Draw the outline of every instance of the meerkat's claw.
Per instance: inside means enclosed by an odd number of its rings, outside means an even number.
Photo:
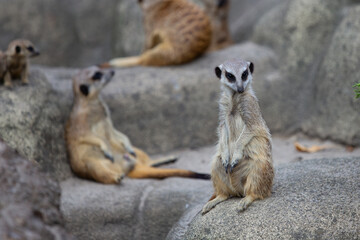
[[[114,157],[112,156],[113,155],[108,152],[104,151],[104,156],[112,162],[114,163]]]
[[[136,153],[133,151],[128,152],[133,156],[136,157]]]
[[[125,174],[122,174],[117,180],[117,182],[119,185],[124,178],[125,176]]]

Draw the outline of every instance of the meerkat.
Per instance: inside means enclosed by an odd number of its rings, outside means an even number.
[[[155,66],[176,65],[189,62],[198,57],[206,51],[210,44],[212,35],[211,28],[211,24],[209,19],[205,12],[198,6],[186,0],[138,0],[144,16],[145,36],[145,45],[144,52],[139,56],[113,59],[107,64],[101,66],[125,67],[130,66],[142,65],[149,66]]]
[[[17,78],[21,79],[22,84],[28,84],[29,58],[37,56],[40,54],[35,48],[32,42],[28,40],[23,39],[19,39],[13,41],[10,43],[6,52],[6,57],[7,71],[4,77],[4,85],[8,87],[12,87],[12,79]]]
[[[230,0],[200,0],[204,3],[205,11],[208,15],[211,21],[212,31],[212,40],[208,51],[213,51],[222,49],[227,47],[233,44],[228,25],[228,15],[230,4]]]
[[[119,183],[125,175],[131,178],[156,178],[160,179],[170,177],[183,177],[203,179],[210,179],[210,174],[203,174],[181,169],[163,169],[155,168],[154,166],[174,161],[175,157],[169,157],[157,160],[151,160],[149,156],[143,151],[135,147],[133,147],[128,137],[114,128],[108,108],[99,95],[101,91],[113,77],[114,72],[110,70],[102,70],[97,67],[90,67],[79,72],[73,79],[74,104],[65,129],[67,146],[69,154],[71,167],[76,174],[84,178],[89,178],[102,183],[109,184]]]
[[[4,80],[3,79],[6,73],[6,57],[5,52],[4,54],[1,50],[0,53],[0,80]]]
[[[226,200],[231,197],[242,197],[238,210],[243,212],[254,200],[266,198],[271,195],[272,186],[274,174],[272,160],[272,149],[271,136],[268,128],[261,114],[258,101],[251,86],[254,64],[240,59],[235,59],[227,61],[215,68],[215,74],[220,79],[221,85],[221,95],[219,103],[219,123],[218,132],[219,140],[217,146],[217,150],[212,163],[211,177],[214,189],[214,194],[208,203],[203,207],[202,214],[205,214],[221,202]]]

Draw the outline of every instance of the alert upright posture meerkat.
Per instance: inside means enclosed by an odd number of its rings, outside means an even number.
[[[108,64],[115,67],[133,66],[140,65],[156,66],[175,65],[189,62],[204,53],[211,43],[211,23],[206,13],[202,11],[200,7],[186,0],[138,0],[143,11],[145,31],[145,51],[139,56],[113,59]]]
[[[13,41],[10,43],[6,52],[6,58],[7,72],[4,78],[4,85],[8,87],[12,87],[12,79],[16,78],[20,78],[23,84],[28,84],[29,58],[37,56],[40,54],[35,48],[33,44],[28,40],[23,39],[19,39]]]
[[[113,126],[108,108],[101,98],[99,94],[105,85],[110,81],[113,76],[114,72],[110,71],[101,70],[97,67],[90,67],[79,72],[73,79],[74,102],[71,114],[66,126],[66,138],[71,166],[74,172],[81,177],[93,179],[99,182],[107,184],[118,183],[126,175],[132,178],[163,178],[175,176],[193,178],[206,179],[210,179],[209,174],[202,174],[186,170],[178,169],[164,169],[154,168],[153,166],[169,162],[174,160],[174,158],[168,158],[152,161],[146,153],[132,146],[130,141],[127,136],[116,130]]]
[[[231,197],[242,197],[239,207],[239,211],[244,211],[255,199],[262,199],[271,195],[272,184],[274,175],[272,161],[272,153],[271,136],[268,128],[261,114],[257,99],[251,87],[252,75],[254,68],[253,63],[238,59],[233,59],[226,62],[215,68],[216,76],[220,79],[222,91],[219,106],[220,111],[219,116],[219,125],[218,129],[219,141],[217,147],[217,152],[212,163],[212,170],[211,174],[215,192],[211,200],[203,208],[202,213],[205,214],[218,204],[223,201]]]
[[[230,4],[230,0],[201,0],[205,6],[205,11],[208,15],[211,21],[212,31],[212,39],[211,44],[208,50],[210,51],[219,50],[229,46],[233,43],[230,34],[228,24],[228,15]]]

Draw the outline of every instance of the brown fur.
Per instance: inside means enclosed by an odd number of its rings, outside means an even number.
[[[116,67],[142,65],[155,66],[175,65],[189,62],[198,57],[206,51],[211,42],[211,24],[206,14],[196,5],[185,0],[144,0],[139,4],[142,8],[144,16],[145,35],[145,50],[142,55],[134,57],[122,58],[114,59],[110,61],[110,65]]]
[[[23,84],[28,84],[29,58],[34,57],[39,55],[39,52],[35,48],[33,44],[28,40],[23,39],[19,39],[13,41],[10,43],[6,52],[6,57],[7,71],[4,77],[4,85],[8,87],[12,87],[12,79],[19,78]]]
[[[119,183],[124,176],[127,175],[132,178],[164,178],[173,176],[209,179],[208,175],[180,169],[158,169],[151,166],[174,161],[175,157],[170,157],[154,161],[143,151],[132,146],[127,136],[116,130],[113,126],[108,108],[99,95],[103,87],[109,82],[113,75],[113,71],[105,71],[95,67],[91,67],[82,71],[73,78],[74,104],[66,126],[66,138],[67,146],[70,157],[70,163],[73,170],[80,177],[92,179],[101,183],[110,184]],[[100,73],[102,79],[94,80],[94,76]]]
[[[5,52],[4,54],[1,50],[0,53],[0,80],[4,80],[3,79],[6,73],[6,57]]]
[[[211,21],[212,31],[212,40],[210,46],[208,50],[210,51],[219,50],[230,46],[233,42],[230,35],[228,24],[228,15],[230,4],[230,0],[203,0],[205,7],[205,11],[208,15]]]
[[[272,163],[272,158],[271,135],[261,114],[257,99],[254,94],[251,87],[252,75],[250,68],[250,62],[241,61],[229,61],[220,66],[222,72],[220,77],[222,84],[222,93],[219,104],[220,106],[220,112],[219,116],[220,122],[218,130],[219,140],[217,147],[217,152],[214,157],[211,174],[214,188],[214,196],[204,207],[202,213],[205,214],[222,201],[224,201],[231,197],[241,197],[239,211],[245,210],[254,200],[266,198],[271,195],[271,191],[274,174]],[[235,83],[227,83],[228,79],[224,76],[226,71],[233,74],[237,79]],[[242,74],[245,70],[251,72],[245,80],[241,79]],[[243,85],[246,89],[241,93],[234,91]]]

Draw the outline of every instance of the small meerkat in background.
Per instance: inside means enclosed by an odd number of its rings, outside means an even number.
[[[214,188],[214,194],[208,203],[203,207],[202,214],[205,214],[221,202],[226,200],[231,197],[242,197],[239,206],[239,211],[245,210],[254,200],[266,198],[271,195],[272,186],[274,174],[272,160],[272,149],[271,136],[268,128],[261,114],[258,101],[251,87],[252,77],[254,70],[254,64],[240,59],[235,59],[227,61],[215,68],[215,74],[220,79],[222,92],[219,103],[219,123],[218,132],[219,140],[217,146],[217,151],[213,159],[211,176]]]
[[[154,66],[177,65],[189,62],[198,57],[206,51],[210,44],[212,34],[210,21],[206,13],[197,5],[186,0],[138,0],[143,12],[144,17],[145,37],[145,50],[140,56],[120,58],[113,59],[108,63],[103,64],[104,67],[109,65],[115,67],[121,67],[141,65],[150,66]]]
[[[229,46],[234,43],[231,38],[229,29],[228,24],[228,16],[230,4],[230,0],[200,0],[204,3],[205,11],[208,15],[211,21],[212,31],[212,40],[210,46],[208,50],[211,51],[219,50]]]
[[[19,39],[13,41],[10,43],[6,52],[6,58],[7,72],[4,77],[4,85],[8,87],[12,87],[12,79],[19,78],[23,84],[28,84],[29,58],[37,56],[40,54],[35,48],[32,42],[28,40],[24,39]]]
[[[169,157],[157,160],[151,160],[149,156],[141,150],[133,147],[128,137],[114,128],[108,108],[99,95],[101,91],[113,77],[115,72],[102,70],[97,67],[90,67],[79,72],[73,79],[74,102],[72,110],[65,129],[67,146],[70,158],[70,163],[73,171],[82,178],[89,178],[102,183],[109,184],[119,183],[123,177],[127,175],[131,178],[156,178],[160,179],[170,177],[183,177],[203,179],[210,179],[210,174],[203,174],[181,169],[161,169],[153,167],[163,164],[176,161],[175,157]]]
[[[4,54],[1,50],[0,52],[0,80],[3,80],[6,73],[6,57],[5,52]]]

